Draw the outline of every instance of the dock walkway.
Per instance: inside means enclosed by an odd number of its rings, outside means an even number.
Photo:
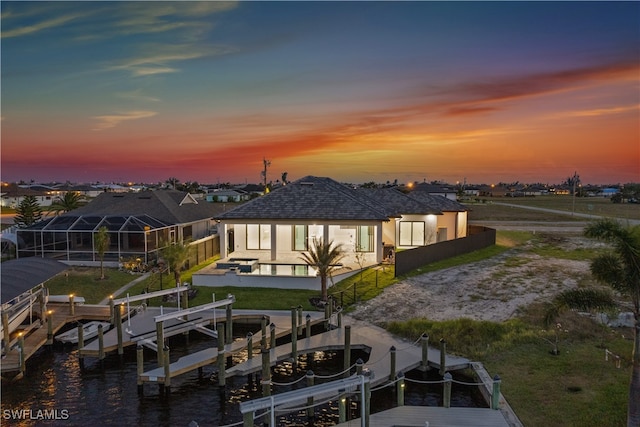
[[[272,323],[276,325],[275,337],[279,338],[290,334],[291,330],[291,315],[289,311],[265,311],[243,310],[233,310],[233,317],[234,322],[242,320],[246,321],[252,319],[258,323],[264,315],[266,316],[268,324]],[[212,347],[184,356],[169,364],[170,376],[172,378],[216,362],[218,355],[218,349]],[[153,382],[164,383],[165,374],[164,367],[159,367],[142,373],[140,380],[143,382]],[[246,338],[234,342],[225,346],[225,352],[227,355],[239,352],[247,348],[248,342]],[[311,318],[311,324],[314,325],[323,321],[323,313],[315,312],[303,312],[303,317],[309,314]],[[257,330],[252,337],[254,347],[259,346],[262,338],[262,330]],[[224,311],[219,311],[218,318],[225,322]]]
[[[409,341],[398,338],[381,328],[354,319],[348,316],[344,316],[343,324],[351,326],[350,339],[351,348],[369,349],[369,359],[363,366],[375,374],[371,382],[372,388],[389,380],[391,373],[391,347],[396,347],[396,360],[394,378],[399,373],[415,369],[421,365],[422,352],[421,347]],[[320,351],[343,350],[345,345],[345,327],[297,340],[297,354],[305,354]],[[247,375],[261,370],[261,358],[254,358],[229,368],[226,372],[227,376],[238,375]],[[270,350],[270,362],[273,366],[278,362],[291,358],[291,343]],[[445,370],[457,370],[469,367],[470,361],[465,358],[449,355],[445,355]],[[430,367],[440,368],[440,349],[429,348],[428,358]]]
[[[52,335],[54,335],[62,329],[66,324],[83,320],[95,320],[108,321],[110,318],[110,309],[108,306],[92,305],[76,305],[74,308],[74,314],[71,316],[69,305],[64,303],[58,304],[51,303],[47,306],[52,312],[51,317],[52,321],[51,326]],[[47,344],[49,329],[45,320],[39,327],[35,327],[24,337],[24,360],[26,361],[36,353],[43,345]],[[2,374],[20,371],[20,355],[18,346],[17,345],[10,348],[0,364]]]

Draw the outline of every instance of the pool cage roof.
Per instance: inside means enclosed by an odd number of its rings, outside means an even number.
[[[104,216],[96,215],[82,215],[78,216],[68,215],[63,215],[39,222],[31,226],[25,230],[34,231],[61,231],[92,232],[97,231],[104,226],[111,232],[142,232],[154,229],[165,228],[171,225],[154,218],[147,215],[108,215]]]

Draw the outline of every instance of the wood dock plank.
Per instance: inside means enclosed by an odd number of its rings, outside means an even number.
[[[53,335],[60,331],[67,324],[84,320],[109,320],[110,314],[108,306],[88,305],[77,305],[74,309],[74,315],[70,314],[69,304],[49,304],[49,308],[52,312],[52,331]],[[48,328],[45,320],[39,327],[33,327],[24,339],[24,350],[25,360],[27,360],[35,354],[41,347],[47,343]],[[1,373],[12,372],[16,372],[20,370],[20,357],[17,345],[10,349],[2,360],[1,367]]]
[[[509,423],[505,419],[501,411],[484,408],[477,408],[455,407],[450,408],[427,406],[402,406],[375,413],[370,414],[370,427],[425,427],[427,421],[429,427],[509,427]],[[335,427],[360,426],[360,418],[345,423],[339,424]]]

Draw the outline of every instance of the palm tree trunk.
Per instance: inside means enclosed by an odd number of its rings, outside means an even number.
[[[640,313],[634,313],[635,321],[635,329],[634,346],[632,356],[632,370],[629,393],[629,405],[627,419],[627,427],[640,427]]]
[[[321,279],[320,277],[321,283],[321,289],[322,301],[326,301],[325,302],[328,300],[327,283],[327,278],[325,275],[321,275]]]

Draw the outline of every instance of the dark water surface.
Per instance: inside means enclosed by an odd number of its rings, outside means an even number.
[[[170,396],[161,395],[158,385],[145,383],[143,396],[138,395],[136,379],[136,351],[134,347],[126,348],[123,357],[111,354],[101,363],[95,358],[85,358],[84,369],[80,368],[76,347],[55,345],[50,349],[44,348],[27,362],[26,378],[12,382],[2,381],[1,411],[0,424],[10,426],[188,426],[192,420],[200,426],[222,426],[241,422],[240,402],[262,397],[259,378],[242,376],[228,378],[225,390],[217,386],[216,367],[204,366],[202,376],[194,371],[172,379]],[[272,382],[289,383],[304,376],[310,368],[316,375],[329,376],[343,371],[343,352],[320,352],[309,356],[300,356],[296,367],[289,363],[282,363],[272,369]],[[315,408],[315,420],[309,420],[303,412],[278,417],[277,426],[329,426],[338,423],[338,401],[332,401]],[[442,406],[442,384],[422,384],[406,381],[405,405]],[[192,332],[188,339],[182,336],[169,339],[172,362],[187,354],[209,347],[216,347],[216,341]],[[453,383],[452,406],[487,407],[477,387],[458,385]],[[397,406],[393,386],[372,393],[371,413]],[[421,381],[436,381],[441,379],[436,370],[426,374],[413,370],[405,376]],[[273,394],[306,387],[306,379],[291,385],[273,387]],[[156,367],[156,353],[145,349],[145,371]],[[10,411],[26,410],[34,420],[11,420]],[[350,417],[360,417],[358,402],[354,401],[349,406]],[[351,360],[362,358],[366,363],[367,353],[353,350]],[[246,353],[235,355],[233,363],[238,363],[247,358]],[[44,420],[43,410],[58,419]],[[454,374],[454,380],[473,381],[468,379]],[[316,379],[316,384],[337,379]]]

